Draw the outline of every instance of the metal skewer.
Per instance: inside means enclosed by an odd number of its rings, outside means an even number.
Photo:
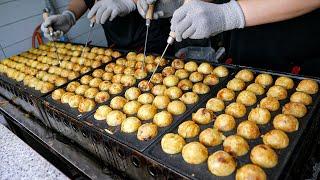
[[[146,53],[147,44],[149,31],[149,28],[151,24],[151,20],[153,19],[154,7],[154,5],[152,4],[148,6],[148,10],[146,16],[146,34],[144,48],[144,56],[142,68],[144,69],[145,65]]]

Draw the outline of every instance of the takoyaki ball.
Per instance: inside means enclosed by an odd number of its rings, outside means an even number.
[[[79,82],[75,81],[71,82],[67,85],[67,86],[66,90],[69,92],[75,92],[75,91],[81,84]]]
[[[238,79],[240,79],[244,81],[245,82],[249,82],[253,80],[254,79],[254,75],[253,72],[247,69],[244,69],[240,71],[236,74],[235,78],[236,77]]]
[[[179,115],[183,114],[186,110],[186,106],[182,101],[176,100],[171,102],[168,105],[167,110],[174,115]]]
[[[229,154],[225,152],[220,150],[221,151],[216,151],[216,152],[209,156],[207,164],[208,164],[208,168],[211,173],[217,176],[228,176],[234,172],[236,168],[236,163],[233,157]]]
[[[250,157],[251,161],[255,164],[259,165],[260,167],[267,168],[272,168],[277,165],[278,161],[278,157],[275,151],[268,146],[263,144],[261,144],[256,146],[251,150]]]
[[[232,90],[235,91],[240,91],[244,89],[245,87],[245,83],[244,81],[240,79],[235,78],[231,80],[227,83],[227,88]]]
[[[70,70],[62,69],[62,72],[61,70],[60,76],[63,76],[61,77],[67,78],[70,72]]]
[[[117,96],[113,98],[110,102],[110,107],[115,110],[119,110],[123,108],[126,103],[128,102],[126,98],[125,100],[125,98],[120,96]]]
[[[125,86],[133,86],[136,82],[136,78],[134,76],[130,75],[123,75],[121,78],[121,84],[123,84]]]
[[[94,109],[95,105],[95,102],[93,100],[89,99],[83,99],[80,103],[78,107],[78,111],[82,113],[87,112],[88,112]]]
[[[149,84],[148,80],[141,80],[143,81],[139,82],[138,86],[140,90],[144,92],[149,91],[153,88],[154,84],[153,86],[153,83],[150,82]]]
[[[156,137],[158,133],[157,126],[155,124],[151,123],[146,123],[142,125],[138,128],[138,131],[137,136],[138,140],[143,141],[147,141]]]
[[[151,104],[153,102],[154,98],[154,96],[150,93],[145,93],[140,95],[139,94],[138,101],[139,102],[142,104]]]
[[[209,92],[210,90],[209,86],[206,85],[202,83],[195,83],[193,86],[192,91],[198,94],[205,94]]]
[[[264,87],[270,86],[273,82],[273,79],[271,75],[269,74],[260,74],[256,77],[255,82],[256,83],[257,83],[263,86]]]
[[[121,55],[121,53],[117,51],[112,52],[112,55],[110,55],[114,58],[119,58]]]
[[[149,63],[147,64],[151,63],[154,63],[155,61],[155,57],[152,55],[148,55],[147,57],[146,55],[145,63]]]
[[[182,149],[186,143],[184,139],[179,135],[177,134],[169,133],[165,135],[164,135],[161,141],[161,146],[163,151],[168,154],[176,154],[181,152],[182,150]]]
[[[154,72],[156,68],[156,64],[146,64],[145,66],[146,70],[150,73]]]
[[[42,92],[40,93],[47,93],[53,90],[54,90],[54,85],[48,82],[44,82],[44,83],[40,91]]]
[[[126,115],[120,111],[118,110],[113,110],[107,114],[107,116],[106,121],[109,126],[117,126],[121,125],[124,120],[126,119]]]
[[[152,93],[153,94],[157,96],[160,95],[164,95],[166,90],[167,89],[165,85],[157,85],[153,87],[151,91]]]
[[[234,120],[233,116],[226,114],[220,114],[216,119],[214,123],[214,127],[219,130],[225,132],[230,131],[234,129],[236,125],[235,118]]]
[[[213,74],[209,74],[211,75],[208,75],[204,78],[203,83],[210,86],[213,86],[219,83],[219,78],[215,75]]]
[[[85,99],[80,95],[74,95],[70,97],[69,100],[69,106],[73,108],[77,108],[82,100]]]
[[[235,97],[235,93],[234,91],[227,88],[224,88],[220,90],[217,94],[217,98],[222,100],[225,101],[230,101],[234,99]]]
[[[197,63],[193,61],[192,61],[185,63],[184,68],[186,70],[189,72],[192,72],[197,71],[198,67]]]
[[[191,90],[193,86],[193,84],[190,80],[186,79],[184,79],[180,81],[177,86],[182,90],[185,91]]]
[[[214,68],[211,64],[207,63],[201,63],[198,68],[197,71],[203,74],[211,74],[214,69]]]
[[[300,103],[301,103],[307,106],[308,104],[309,106],[312,102],[312,97],[309,95],[305,93],[301,92],[295,92],[295,93],[291,95],[290,100],[291,102]]]
[[[101,78],[105,72],[103,69],[95,69],[97,70],[93,71],[92,76],[96,78]]]
[[[275,85],[275,86],[270,87],[267,93],[267,96],[277,98],[275,99],[281,100],[286,99],[287,95],[287,91],[284,87]]]
[[[171,66],[176,69],[183,69],[185,64],[183,60],[179,59],[176,59],[172,61]]]
[[[86,91],[90,88],[88,85],[80,85],[75,91],[76,94],[80,95],[84,95]]]
[[[120,58],[116,60],[116,63],[117,65],[121,65],[125,66],[127,61],[127,60],[123,58]]]
[[[301,103],[290,102],[286,104],[285,104],[282,109],[282,113],[285,114],[291,115],[297,118],[301,118],[305,116],[307,112],[307,109],[305,105]]]
[[[292,79],[288,77],[280,77],[275,81],[275,85],[280,86],[288,90],[293,88],[294,87],[294,83]]]
[[[260,107],[252,109],[248,116],[248,120],[256,123],[259,124],[263,125],[268,123],[269,122],[271,118],[271,114],[268,110],[264,108],[258,108]]]
[[[230,115],[236,118],[240,118],[244,116],[246,113],[246,108],[243,104],[236,102],[230,104],[226,107],[225,112],[225,113]]]
[[[223,143],[224,151],[225,151],[234,156],[242,156],[248,153],[249,149],[249,146],[246,140],[240,136],[236,135],[230,135],[225,139]]]
[[[238,125],[237,130],[237,135],[239,135],[247,139],[257,139],[259,137],[260,133],[259,127],[257,126],[255,122],[246,120],[247,121],[243,121]]]
[[[43,81],[38,80],[36,83],[34,88],[36,88],[34,89],[40,91],[41,90],[44,83]]]
[[[114,83],[121,83],[121,79],[123,76],[123,74],[115,74],[112,78],[111,82]]]
[[[97,88],[90,88],[86,90],[84,94],[85,97],[87,98],[94,99],[96,95],[99,91]]]
[[[165,95],[167,96],[171,99],[173,99],[171,100],[177,99],[181,97],[183,93],[181,89],[175,86],[171,87],[167,89],[166,88]]]
[[[105,105],[103,105],[99,107],[96,111],[94,115],[94,118],[97,120],[106,120],[108,113],[112,111],[112,110],[109,106]]]
[[[130,101],[126,103],[123,107],[123,112],[127,114],[128,115],[132,115],[136,114],[141,106],[141,105],[142,104],[137,101]]]
[[[280,104],[278,100],[276,98],[270,97],[267,97],[263,98],[260,102],[260,107],[263,108],[268,109],[270,111],[275,111],[279,109],[280,108]]]
[[[108,81],[104,81],[100,83],[99,86],[100,91],[108,91],[112,83]]]
[[[126,66],[132,68],[134,68],[136,64],[136,61],[126,61]]]
[[[104,53],[104,54],[108,56],[112,56],[113,50],[109,49],[106,49]]]
[[[136,58],[137,54],[134,52],[129,52],[126,57],[126,58],[128,61],[132,61],[136,60]]]
[[[227,68],[223,66],[219,66],[215,68],[212,73],[213,74],[220,78],[225,77],[229,74],[229,72]]]
[[[312,94],[316,94],[318,92],[319,86],[318,88],[318,83],[316,81],[308,79],[304,79],[306,80],[302,80],[298,85],[296,89],[297,91],[306,93],[312,95]]]
[[[105,54],[104,53],[104,49],[102,48],[98,48],[96,54],[101,55]]]
[[[156,96],[154,99],[152,104],[158,108],[159,109],[165,109],[168,105],[170,102],[170,98],[168,96],[162,95],[158,95],[160,96]]]
[[[250,91],[256,94],[257,95],[262,95],[266,92],[265,91],[262,85],[255,83],[253,83],[249,85],[246,90]]]
[[[167,60],[163,58],[159,57],[156,57],[154,61],[156,64],[159,64],[159,66],[163,66],[167,64]]]
[[[134,74],[134,76],[138,79],[145,79],[143,78],[147,77],[147,73],[146,70],[141,69],[137,69]]]
[[[153,118],[157,112],[157,108],[153,105],[147,104],[143,104],[145,105],[142,105],[139,109],[137,113],[137,117],[141,120],[149,120],[153,119]]]
[[[138,69],[143,69],[147,72],[148,72],[144,67],[144,66],[143,62],[139,61],[141,62],[136,62],[135,67],[133,68]]]
[[[80,71],[80,74],[84,74],[90,71],[92,69],[89,67],[82,67]]]
[[[169,66],[170,67],[165,67],[162,71],[162,75],[165,77],[170,75],[174,75],[175,73],[175,69],[173,67]]]
[[[129,117],[125,119],[121,124],[121,131],[125,133],[131,133],[136,132],[141,125],[141,122],[138,118],[134,117]]]
[[[80,72],[82,67],[78,64],[74,64],[74,66],[72,68],[73,71]]]
[[[114,63],[110,63],[105,66],[105,71],[108,72],[112,73],[114,69],[114,67],[117,65]]]
[[[201,132],[199,136],[199,140],[203,145],[208,146],[215,146],[221,144],[224,138],[225,138],[222,133],[220,133],[217,129],[213,128],[207,128]]]
[[[252,164],[246,164],[237,170],[236,175],[236,180],[250,180],[248,179],[257,180],[267,180],[267,177],[264,171],[259,166]]]
[[[189,77],[189,75],[188,71],[187,71],[184,69],[179,69],[175,72],[175,76],[176,76],[180,79],[185,79]]]
[[[87,58],[90,59],[95,59],[96,56],[98,56],[94,53],[88,53]]]
[[[292,132],[297,131],[299,127],[299,123],[297,119],[294,116],[290,115],[282,114],[280,114],[276,116],[273,121],[273,125],[275,129],[281,130],[288,133]]]
[[[219,112],[223,110],[224,110],[225,106],[223,101],[221,99],[215,98],[211,98],[211,99],[207,101],[206,105],[206,109],[210,110],[214,112]]]
[[[179,82],[179,78],[177,76],[173,75],[168,75],[170,76],[166,76],[163,80],[163,84],[167,86],[168,87],[176,86]]]
[[[198,72],[192,72],[189,77],[189,80],[194,83],[199,82],[200,82],[204,79],[204,75],[202,73]]]
[[[36,74],[36,78],[40,79],[44,78],[42,77],[47,74],[45,71],[39,71],[37,75]]]
[[[124,74],[129,75],[133,75],[133,77],[135,73],[135,69],[130,67],[127,67],[126,69],[125,67]]]
[[[188,105],[194,104],[198,102],[199,101],[199,97],[196,93],[192,92],[188,92],[184,94],[180,97],[180,99],[181,101]]]
[[[84,75],[80,80],[81,84],[85,85],[89,84],[89,82],[94,78],[92,76],[88,75]]]
[[[251,106],[255,104],[257,100],[256,95],[252,92],[247,90],[243,90],[245,91],[240,92],[238,96],[237,97],[236,101],[245,105],[246,106]]]
[[[113,69],[114,73],[117,74],[123,74],[125,67],[124,65],[120,65],[116,64]]]
[[[173,121],[173,117],[172,116],[169,112],[165,111],[162,111],[156,114],[155,115],[153,119],[153,123],[157,125],[159,127],[166,127],[170,125]]]
[[[287,135],[283,131],[279,130],[272,130],[263,135],[263,142],[264,144],[269,146],[275,149],[282,149],[286,148],[289,144],[289,139]]]
[[[197,110],[197,112],[192,114],[192,120],[199,124],[206,125],[204,124],[208,124],[214,120],[215,116],[212,111],[208,110],[204,108],[201,108]]]
[[[155,73],[151,79],[151,82],[155,84],[159,84],[163,81],[163,77],[161,73]]]
[[[103,92],[98,92],[95,97],[95,102],[100,103],[106,102],[110,97],[110,95],[106,92],[105,92],[101,91]]]
[[[56,101],[60,100],[64,93],[65,93],[64,89],[55,89],[57,90],[53,91],[52,95],[52,99],[56,100]]]
[[[110,87],[109,88],[109,93],[113,95],[121,93],[123,89],[123,85],[119,83],[112,83]]]
[[[140,97],[141,92],[139,88],[135,87],[130,87],[132,88],[127,89],[125,93],[125,98],[129,100],[134,100],[138,99],[139,95]]]
[[[68,62],[65,68],[69,70],[73,70],[73,68],[75,64],[71,62]]]
[[[178,134],[184,138],[191,138],[195,137],[200,133],[200,129],[199,125],[197,125],[194,121],[188,120],[190,121],[186,121],[180,124],[178,128]]]
[[[200,143],[198,142],[190,142],[183,147],[182,152],[182,156],[185,162],[189,163],[190,164],[200,164],[206,161],[208,157],[208,151],[206,147]]]

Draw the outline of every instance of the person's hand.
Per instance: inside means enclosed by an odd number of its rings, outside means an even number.
[[[222,4],[217,4],[209,3],[198,0],[190,0],[184,4],[184,5],[174,12],[171,22],[171,31],[175,32],[176,39],[179,43],[183,39],[189,38],[194,39],[201,39],[210,37],[222,32],[225,31],[238,28],[243,28],[245,24],[245,20],[243,12],[240,6],[236,1],[232,0],[228,3]]]
[[[120,16],[124,16],[130,13],[136,9],[136,5],[133,0],[102,0],[95,3],[95,4],[91,9],[89,12],[87,17],[90,19],[96,15],[96,23],[100,24],[104,24],[107,20],[112,21],[115,17]]]
[[[71,28],[75,23],[76,21],[75,15],[70,11],[68,10],[66,11],[65,11],[60,15],[52,15],[47,18],[41,25],[41,30],[44,34],[45,37],[51,41],[57,39],[64,34],[66,34]],[[50,26],[53,28],[54,32],[53,31],[53,35],[51,38],[48,26]]]
[[[148,9],[148,5],[153,4],[155,4],[155,10],[153,15],[153,19],[163,18],[167,18],[172,16],[175,10],[179,8],[183,3],[183,0],[138,0],[137,3],[137,7],[138,11],[143,18],[146,18],[146,14]]]

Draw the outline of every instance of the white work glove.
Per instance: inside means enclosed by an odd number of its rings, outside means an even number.
[[[100,24],[104,24],[107,20],[112,21],[115,17],[120,16],[124,16],[130,13],[135,10],[136,10],[136,5],[133,0],[102,0],[95,3],[95,4],[91,9],[89,12],[87,17],[90,19],[95,15],[96,15],[96,23]]]
[[[182,5],[184,1],[182,0],[138,0],[137,3],[137,7],[138,11],[143,18],[146,18],[146,14],[148,9],[148,5],[153,4],[155,4],[155,8],[153,16],[153,19],[166,18],[171,17],[176,9],[177,9]]]
[[[60,15],[52,15],[47,18],[41,25],[41,30],[44,34],[45,37],[51,41],[57,39],[64,34],[66,34],[76,22],[76,18],[73,12],[66,10]],[[53,36],[52,38],[50,35],[48,26],[50,26],[54,29]]]
[[[190,0],[181,7],[174,12],[171,22],[171,31],[176,32],[176,41],[180,42],[183,39],[189,38],[194,39],[201,39],[210,37],[215,35],[224,31],[230,30],[238,28],[243,28],[245,25],[245,20],[243,12],[239,4],[235,0],[231,0],[229,3],[221,4],[217,4],[209,3],[198,0]]]

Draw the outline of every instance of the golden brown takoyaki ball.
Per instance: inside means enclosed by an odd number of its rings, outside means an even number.
[[[94,118],[97,120],[106,120],[108,113],[112,111],[112,110],[109,106],[105,105],[103,105],[99,107],[96,111],[94,115]]]
[[[147,141],[156,137],[158,133],[157,126],[155,124],[151,123],[147,123],[143,124],[143,125],[139,127],[137,135],[138,140],[143,141]]]
[[[271,118],[271,114],[267,109],[261,108],[257,107],[259,108],[256,108],[252,109],[248,116],[248,120],[251,121],[255,122],[255,123],[263,125],[263,124],[267,124],[270,120]]]
[[[137,69],[135,72],[134,76],[138,79],[145,79],[143,78],[147,77],[147,73],[146,70],[141,69]]]
[[[67,78],[70,72],[69,70],[63,69],[60,74],[60,76],[63,76],[61,77]]]
[[[143,80],[139,82],[138,86],[140,90],[144,92],[149,91],[153,88],[154,84],[153,86],[153,83],[147,81],[149,80]]]
[[[275,99],[281,100],[286,99],[287,95],[287,91],[284,87],[275,85],[275,86],[270,87],[267,93],[267,96],[277,98]]]
[[[256,94],[257,95],[262,95],[266,92],[265,91],[262,85],[255,83],[253,83],[249,85],[246,90],[250,91]]]
[[[73,71],[80,72],[82,67],[78,64],[74,64],[74,66],[72,68]]]
[[[80,74],[84,74],[90,71],[92,69],[89,67],[82,67],[80,71]]]
[[[170,125],[173,121],[173,117],[172,116],[169,112],[165,111],[162,111],[156,114],[155,115],[153,119],[153,123],[157,125],[159,127],[166,127]]]
[[[210,74],[206,76],[203,81],[204,84],[211,86],[215,85],[219,83],[219,78],[217,76],[213,74]]]
[[[231,80],[230,80],[227,85],[227,88],[232,90],[235,91],[240,91],[244,89],[245,87],[245,83],[244,81],[240,79],[235,78]]]
[[[123,74],[125,67],[124,65],[120,65],[116,64],[113,68],[114,73],[117,74]]]
[[[174,75],[170,75],[166,77],[163,79],[163,84],[167,86],[168,87],[176,86],[178,84],[179,80],[180,79],[176,76]]]
[[[162,75],[165,77],[170,75],[174,75],[175,73],[175,69],[173,67],[169,66],[170,67],[165,67],[162,71]]]
[[[124,74],[129,75],[133,75],[133,77],[135,73],[135,69],[130,67],[128,67],[124,69]]]
[[[65,93],[64,89],[55,89],[57,90],[53,91],[52,95],[52,99],[56,100],[56,101],[60,100],[64,93]]]
[[[111,61],[112,61],[112,60],[111,56],[103,56],[101,60],[102,63],[107,63]]]
[[[89,82],[94,78],[92,76],[88,75],[84,75],[80,80],[81,84],[85,85],[89,84]]]
[[[249,149],[249,146],[246,140],[240,136],[236,135],[230,135],[225,139],[223,143],[224,151],[225,151],[234,156],[242,156],[248,153]]]
[[[41,90],[44,83],[43,81],[38,80],[36,83],[34,88],[36,88],[34,89],[40,91]]]
[[[188,71],[188,72],[192,72],[197,71],[198,67],[197,63],[193,61],[192,61],[185,63],[184,69]]]
[[[241,122],[238,126],[237,129],[237,135],[239,135],[247,139],[256,139],[260,136],[260,132],[259,128],[256,124],[255,122],[246,120],[246,121]]]
[[[125,98],[120,96],[117,96],[113,98],[110,102],[110,107],[115,110],[119,110],[123,108],[126,103],[128,102],[126,98],[125,100]]]
[[[154,63],[155,61],[155,57],[152,55],[148,55],[147,57],[146,55],[145,63]]]
[[[108,72],[112,73],[114,69],[114,67],[117,65],[114,63],[110,63],[105,66],[105,71]]]
[[[190,81],[194,83],[199,82],[200,82],[204,79],[204,75],[202,73],[198,72],[194,72],[190,74],[189,79]]]
[[[118,110],[112,110],[112,111],[108,113],[106,120],[108,125],[111,126],[117,126],[121,125],[124,120],[126,119],[126,115],[120,111]]]
[[[214,69],[212,73],[213,74],[220,78],[228,76],[229,72],[227,68],[223,66],[219,66],[215,68]]]
[[[154,98],[154,96],[150,93],[144,93],[140,95],[139,94],[138,101],[139,102],[143,104],[151,104],[153,102]]]
[[[47,93],[53,90],[54,90],[54,85],[48,82],[44,82],[44,84],[42,86],[41,91],[40,89],[41,93]]]
[[[146,64],[145,67],[147,71],[147,72],[151,73],[155,71],[156,69],[156,64],[152,64],[154,63],[150,64]]]
[[[121,83],[121,79],[123,76],[123,74],[115,74],[112,78],[111,82],[114,83]]]
[[[235,171],[236,167],[236,163],[233,157],[229,154],[225,152],[220,150],[221,151],[218,151],[209,156],[207,164],[208,164],[208,168],[211,173],[217,176],[228,176],[232,174]]]
[[[211,64],[207,63],[203,62],[205,63],[201,63],[198,68],[197,71],[203,74],[210,74],[212,73],[214,68]]]
[[[268,109],[270,111],[275,111],[279,109],[280,108],[280,104],[278,100],[276,98],[270,97],[267,97],[263,98],[260,102],[260,107],[263,108]]]
[[[318,88],[318,83],[314,80],[308,79],[304,79],[306,80],[302,80],[298,85],[296,89],[297,91],[306,93],[311,95],[312,94],[316,94],[318,92],[319,86]]]
[[[208,156],[208,151],[206,147],[205,146],[198,142],[190,142],[183,147],[182,152],[182,156],[185,162],[186,162],[190,164],[200,164],[207,160]]]
[[[158,56],[158,57],[155,58],[154,62],[157,64],[159,64],[159,66],[163,66],[167,64],[167,60]]]
[[[73,70],[73,68],[75,64],[76,63],[68,62],[67,63],[65,68],[69,70]]]
[[[186,79],[184,79],[180,81],[177,86],[182,90],[185,91],[191,90],[193,86],[193,84],[190,80]]]
[[[132,115],[136,114],[141,106],[141,105],[142,104],[137,101],[130,101],[126,103],[123,107],[123,112],[127,114],[128,115]]]
[[[255,164],[259,165],[260,167],[267,168],[272,168],[277,165],[278,161],[278,157],[275,151],[268,146],[263,144],[261,144],[256,146],[251,150],[250,157],[251,161]]]
[[[252,92],[247,90],[243,90],[245,91],[240,92],[238,96],[237,97],[236,101],[245,105],[246,106],[251,106],[255,104],[257,100],[256,95]]]
[[[127,60],[123,58],[120,58],[116,60],[116,64],[119,65],[120,65],[123,66],[121,65],[125,66],[127,61]]]
[[[227,88],[224,88],[220,90],[217,94],[217,98],[222,100],[225,101],[230,101],[234,99],[235,97],[235,92]]]
[[[192,114],[192,120],[199,124],[204,124],[202,125],[208,124],[214,120],[215,118],[215,116],[212,111],[208,110],[204,108],[201,108],[197,110],[197,112]]]
[[[91,111],[93,110],[95,106],[95,102],[93,100],[89,99],[83,99],[80,103],[78,107],[78,111],[82,113]]]
[[[99,85],[100,92],[101,91],[108,91],[112,83],[108,81],[102,81]]]
[[[154,99],[152,104],[158,108],[159,109],[165,109],[168,105],[170,102],[170,98],[168,96],[162,95],[158,95],[160,96],[156,96]]]
[[[157,85],[153,87],[151,91],[152,93],[153,94],[157,96],[158,95],[164,95],[164,94],[166,90],[167,89],[165,85]]]
[[[199,125],[197,125],[194,121],[188,120],[190,121],[186,121],[180,124],[178,128],[178,134],[184,138],[192,138],[196,136],[200,133],[200,129]]]
[[[134,76],[130,75],[123,75],[121,78],[121,84],[123,84],[125,86],[133,86],[136,82],[136,78]]]
[[[78,108],[78,107],[80,103],[84,98],[80,95],[74,95],[70,97],[69,100],[69,106],[73,108]]]
[[[225,138],[222,133],[220,133],[217,129],[213,128],[207,128],[201,132],[199,136],[199,140],[203,145],[208,146],[215,146],[221,144],[224,138]]]
[[[177,134],[169,133],[165,135],[164,135],[161,141],[161,146],[163,151],[168,154],[176,154],[181,152],[182,150],[182,149],[186,143],[184,139],[179,135]]]
[[[180,79],[185,79],[189,77],[189,74],[187,70],[183,69],[179,69],[175,72],[175,76],[176,76]]]
[[[153,118],[157,112],[157,108],[153,105],[147,104],[143,104],[145,105],[142,105],[139,109],[137,113],[137,117],[141,120],[149,120],[153,119]]]
[[[109,93],[113,95],[121,93],[123,89],[123,85],[119,83],[112,83],[110,87],[109,88]]]
[[[235,78],[236,77],[238,79],[240,79],[244,81],[245,82],[249,82],[253,80],[254,79],[254,75],[252,71],[247,69],[244,69],[240,71],[236,74]]]
[[[135,87],[130,87],[132,88],[127,89],[125,93],[125,95],[126,99],[130,100],[134,100],[138,99],[139,95],[140,97],[141,92],[139,88]]]
[[[158,84],[162,82],[163,81],[163,77],[161,73],[155,73],[151,79],[151,82],[155,84]]]
[[[136,62],[135,67],[133,68],[138,69],[142,69],[146,71],[147,72],[149,72],[145,69],[147,68],[144,68],[144,66],[143,62],[139,61],[141,62]]]
[[[273,79],[271,75],[269,74],[260,74],[256,77],[255,82],[256,83],[257,83],[263,86],[264,87],[270,86],[273,82]]]
[[[71,82],[67,85],[67,86],[66,90],[69,92],[75,92],[75,91],[81,84],[79,82],[75,81]]]
[[[192,91],[198,94],[205,94],[209,92],[210,91],[210,87],[202,83],[195,83],[193,86]]]
[[[130,61],[135,60],[136,60],[136,58],[137,54],[134,52],[129,52],[126,57],[126,59]]]
[[[214,127],[221,131],[225,132],[230,131],[234,129],[236,125],[235,118],[234,120],[233,116],[226,114],[220,114],[216,119],[214,123]]]
[[[121,55],[121,53],[117,51],[112,52],[112,55],[110,55],[114,58],[119,58]]]
[[[284,76],[277,78],[276,82],[275,80],[275,85],[280,86],[288,90],[293,88],[294,87],[294,83],[292,79],[288,77],[282,77]]]
[[[221,99],[215,98],[211,98],[211,99],[207,101],[206,105],[206,109],[208,109],[214,112],[219,112],[223,110],[224,110],[225,106],[223,101]]]
[[[281,149],[286,148],[289,144],[289,139],[287,135],[283,131],[279,130],[272,130],[263,135],[263,140],[264,144],[269,146],[275,149]]]
[[[85,97],[87,98],[94,99],[96,95],[99,91],[97,88],[90,88],[86,90],[84,94]]]
[[[102,103],[107,101],[108,99],[109,101],[110,95],[106,92],[98,92],[95,97],[95,101],[98,103]]]
[[[199,97],[196,93],[192,92],[188,92],[184,94],[180,97],[180,100],[184,102],[185,104],[189,105],[197,103],[199,101]]]
[[[250,179],[261,180],[267,180],[267,177],[264,171],[259,166],[252,164],[246,164],[237,170],[236,175],[236,180],[246,180]]]
[[[296,92],[292,94],[290,98],[290,101],[293,102],[297,103],[301,103],[307,106],[308,104],[309,106],[312,102],[312,97],[309,95],[305,93],[301,92]]]
[[[305,116],[307,112],[307,109],[305,105],[301,103],[290,102],[286,104],[285,104],[282,109],[282,113],[284,114],[288,114],[293,116],[297,118],[301,118]]]
[[[273,121],[273,125],[275,129],[278,129],[288,133],[292,132],[297,131],[299,127],[299,123],[297,119],[293,116],[291,115],[282,114],[280,114],[276,116]]]
[[[225,112],[225,113],[230,115],[236,118],[240,118],[244,116],[246,113],[246,108],[243,104],[236,102],[230,104],[226,107]]]
[[[112,55],[113,51],[114,50],[108,49],[106,49],[104,53],[105,55],[110,56]]]
[[[95,69],[97,70],[93,71],[92,76],[96,78],[101,78],[105,72],[103,69]]]
[[[121,131],[127,133],[131,133],[136,132],[141,125],[141,121],[138,118],[134,117],[129,117],[125,119],[121,124]]]
[[[168,105],[167,110],[174,115],[179,115],[183,114],[186,110],[186,106],[182,101],[176,100],[171,102]]]
[[[76,94],[80,95],[84,95],[87,89],[88,90],[90,87],[87,85],[80,85],[75,91]]]
[[[169,97],[169,98],[173,100],[176,99],[180,98],[181,97],[183,93],[181,89],[175,86],[171,87],[167,89],[166,90],[164,94]]]
[[[174,59],[171,64],[172,67],[176,69],[183,69],[185,64],[184,65],[184,61],[180,59]]]

